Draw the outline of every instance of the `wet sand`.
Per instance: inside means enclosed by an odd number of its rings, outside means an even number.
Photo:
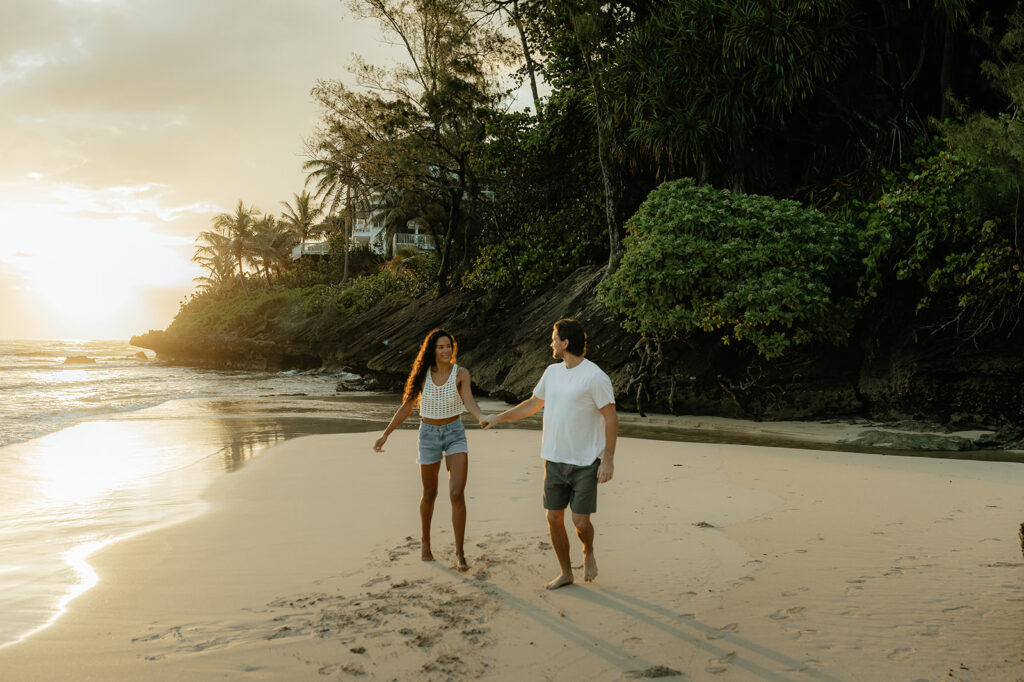
[[[110,546],[90,558],[100,584],[76,599],[58,623],[20,644],[0,650],[0,679],[581,679],[614,680],[675,674],[690,679],[767,680],[1018,679],[1024,676],[1024,567],[1015,533],[1024,514],[1024,465],[627,438],[620,440],[615,478],[601,489],[596,545],[600,572],[596,583],[546,591],[542,585],[558,572],[540,510],[539,433],[502,428],[492,432],[471,431],[466,575],[455,571],[444,483],[434,517],[434,564],[419,561],[415,433],[405,429],[393,434],[383,455],[370,452],[371,434],[319,435],[285,441],[234,474],[218,478],[204,495],[210,509],[199,518]],[[574,564],[582,564],[578,542],[571,538]]]

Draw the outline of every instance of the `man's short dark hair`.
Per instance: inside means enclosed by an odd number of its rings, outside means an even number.
[[[568,341],[567,352],[579,356],[585,356],[587,340],[587,336],[582,325],[577,320],[570,318],[563,318],[554,323],[554,328],[557,332],[559,339]]]

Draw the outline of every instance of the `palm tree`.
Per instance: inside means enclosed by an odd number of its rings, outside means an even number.
[[[279,202],[284,210],[280,216],[286,227],[295,233],[299,243],[305,243],[307,239],[316,236],[315,222],[323,212],[322,208],[312,204],[313,197],[305,189],[299,194],[294,194],[294,206],[286,201]]]
[[[246,208],[240,199],[234,213],[223,213],[214,217],[212,222],[215,230],[221,235],[229,240],[231,252],[236,262],[240,279],[244,282],[245,275],[243,262],[251,259],[254,224],[259,211],[253,207]]]
[[[357,194],[353,189],[359,187],[355,164],[344,154],[338,146],[329,141],[323,141],[310,151],[310,156],[303,166],[303,170],[308,172],[307,182],[314,182],[314,197],[326,203],[326,213],[328,217],[335,215],[344,206],[345,220],[343,233],[345,250],[342,282],[347,281],[349,265],[349,243],[353,228],[354,209]]]
[[[192,260],[209,272],[208,276],[197,277],[192,280],[199,285],[200,290],[216,294],[225,289],[235,276],[234,269],[235,260],[232,252],[229,238],[217,232],[204,231],[196,239],[197,245]]]
[[[283,267],[287,267],[292,247],[297,243],[298,238],[297,234],[287,227],[278,222],[273,215],[264,215],[253,225],[252,242],[251,247],[254,261],[258,262],[257,269],[261,267],[267,283],[271,282],[270,273],[272,269],[279,279]]]

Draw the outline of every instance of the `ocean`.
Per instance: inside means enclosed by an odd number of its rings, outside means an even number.
[[[18,641],[56,620],[75,596],[102,579],[89,568],[88,555],[109,543],[190,518],[203,510],[202,492],[216,477],[236,471],[271,445],[291,437],[321,433],[379,431],[397,408],[396,395],[335,392],[339,374],[324,372],[260,372],[222,371],[168,366],[152,360],[153,354],[120,341],[0,341],[0,647]],[[66,363],[66,357],[89,357],[88,363]]]

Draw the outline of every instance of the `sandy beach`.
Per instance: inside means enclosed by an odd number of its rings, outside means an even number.
[[[443,483],[434,521],[436,563],[419,561],[417,504],[419,489],[414,430],[395,432],[382,455],[371,452],[372,434],[316,435],[285,441],[235,473],[218,478],[204,495],[208,508],[192,520],[110,545],[88,558],[99,584],[75,599],[54,626],[0,651],[0,680],[586,679],[605,680],[671,676],[695,680],[1018,680],[1024,678],[1024,565],[1015,532],[1024,516],[1024,463],[966,461],[731,445],[620,439],[614,480],[603,487],[596,517],[599,580],[548,592],[541,586],[557,572],[540,509],[539,432],[517,429],[470,432],[467,551],[471,569],[456,573]],[[573,561],[581,564],[578,542],[573,538]]]

